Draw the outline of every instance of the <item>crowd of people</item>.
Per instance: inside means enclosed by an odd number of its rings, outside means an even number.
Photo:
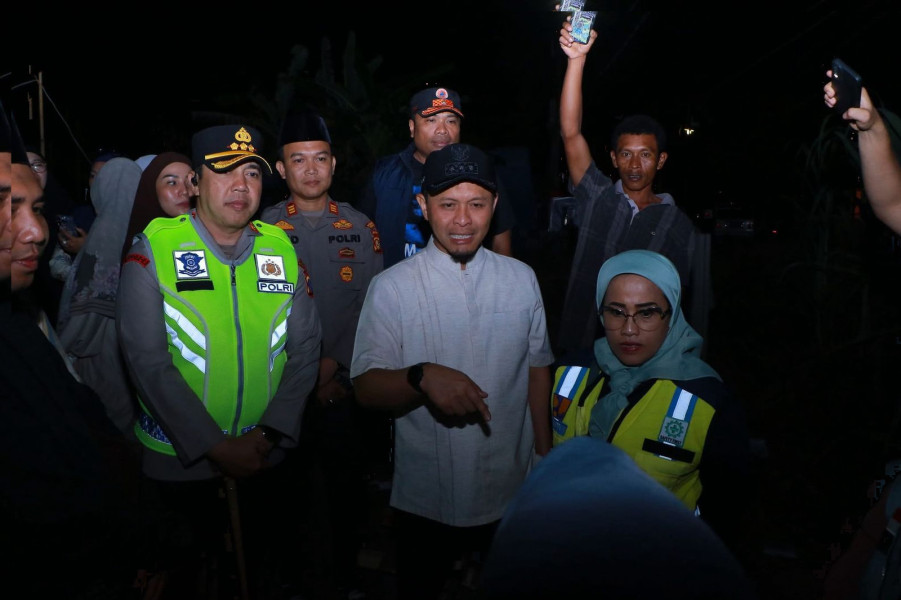
[[[743,405],[703,354],[711,299],[709,240],[669,194],[655,191],[655,177],[669,159],[665,129],[651,115],[627,115],[611,131],[609,154],[617,181],[603,174],[582,131],[582,74],[598,33],[576,42],[567,18],[558,37],[566,65],[558,117],[579,232],[555,343],[551,340],[540,283],[533,268],[512,254],[513,202],[489,152],[459,140],[464,116],[460,93],[437,85],[414,92],[409,100],[409,146],[377,161],[359,199],[333,198],[330,191],[339,166],[326,119],[309,105],[283,114],[277,139],[268,141],[250,121],[231,121],[194,131],[189,149],[160,148],[138,159],[102,151],[91,164],[85,203],[74,203],[54,184],[48,158],[23,140],[14,116],[0,109],[0,246],[3,443],[0,500],[8,533],[22,544],[10,564],[34,597],[175,599],[233,597],[279,600],[304,596],[301,562],[311,560],[299,538],[315,522],[329,598],[366,598],[357,558],[368,509],[366,480],[374,461],[390,457],[397,599],[437,600],[461,559],[483,564],[483,598],[547,598],[585,594],[612,597],[756,597],[740,561],[751,445]],[[864,188],[877,217],[901,234],[901,170],[883,120],[864,87],[859,104],[842,115],[857,132]],[[899,547],[887,538],[881,544],[860,542],[829,583],[843,594],[861,585],[873,599],[897,589]],[[879,534],[893,523],[901,494],[886,493],[868,525]],[[285,198],[266,207],[262,204],[265,177],[283,179]],[[835,88],[825,85],[825,104],[835,106]]]

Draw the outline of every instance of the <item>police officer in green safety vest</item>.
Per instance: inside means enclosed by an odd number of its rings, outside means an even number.
[[[134,429],[143,447],[143,473],[156,484],[162,502],[192,523],[197,540],[218,540],[226,526],[219,497],[222,475],[238,482],[240,514],[248,561],[276,547],[273,538],[283,538],[287,515],[279,509],[291,490],[281,464],[288,450],[297,445],[305,401],[316,382],[321,340],[320,320],[307,279],[289,239],[281,229],[252,219],[259,207],[264,175],[273,172],[263,155],[261,133],[247,124],[208,127],[192,136],[192,150],[198,196],[196,208],[184,216],[154,219],[136,239],[122,266],[117,311],[119,339],[139,400],[139,416]]]
[[[554,447],[575,436],[588,435],[609,441],[629,454],[639,466],[715,529],[727,543],[734,542],[751,493],[749,440],[743,410],[715,370],[699,357],[703,338],[686,322],[680,306],[681,286],[679,275],[672,262],[661,254],[646,250],[629,250],[609,258],[599,270],[595,300],[605,335],[595,342],[592,354],[562,360],[556,371],[551,400]]]

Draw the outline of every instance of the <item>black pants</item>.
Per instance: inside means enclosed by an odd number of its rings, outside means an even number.
[[[455,527],[402,511],[396,510],[395,514],[397,587],[399,600],[433,600],[438,598],[451,575],[457,561],[473,554],[487,555],[499,521],[475,527]]]
[[[290,471],[282,464],[236,483],[241,548],[237,548],[231,510],[223,479],[185,482],[151,481],[150,499],[169,514],[167,531],[158,534],[160,539],[158,568],[170,574],[164,596],[167,600],[180,598],[229,597],[228,592],[237,592],[239,550],[244,559],[250,597],[263,599],[280,597],[281,575],[287,550],[296,542],[296,487],[289,477]]]

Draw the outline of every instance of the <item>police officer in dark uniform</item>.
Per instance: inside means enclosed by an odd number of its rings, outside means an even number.
[[[349,592],[354,586],[359,527],[366,516],[364,458],[369,455],[361,438],[368,434],[366,423],[375,419],[356,404],[348,375],[357,323],[370,280],[384,268],[379,234],[372,220],[349,204],[333,200],[329,194],[336,163],[327,126],[320,115],[309,109],[287,115],[281,129],[276,168],[289,189],[289,198],[263,210],[261,219],[284,230],[306,268],[322,323],[323,340],[317,385],[308,402],[303,424],[307,448],[311,450],[314,506],[327,511],[331,525],[333,577],[338,588]]]

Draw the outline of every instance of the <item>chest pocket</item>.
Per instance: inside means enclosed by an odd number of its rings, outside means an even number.
[[[359,291],[363,289],[363,276],[366,263],[358,258],[360,250],[358,245],[345,245],[340,247],[338,256],[331,256],[326,266],[327,272],[319,278],[329,289],[338,290],[350,290]],[[340,255],[345,249],[354,252],[352,257],[349,252],[343,252],[344,256]]]

